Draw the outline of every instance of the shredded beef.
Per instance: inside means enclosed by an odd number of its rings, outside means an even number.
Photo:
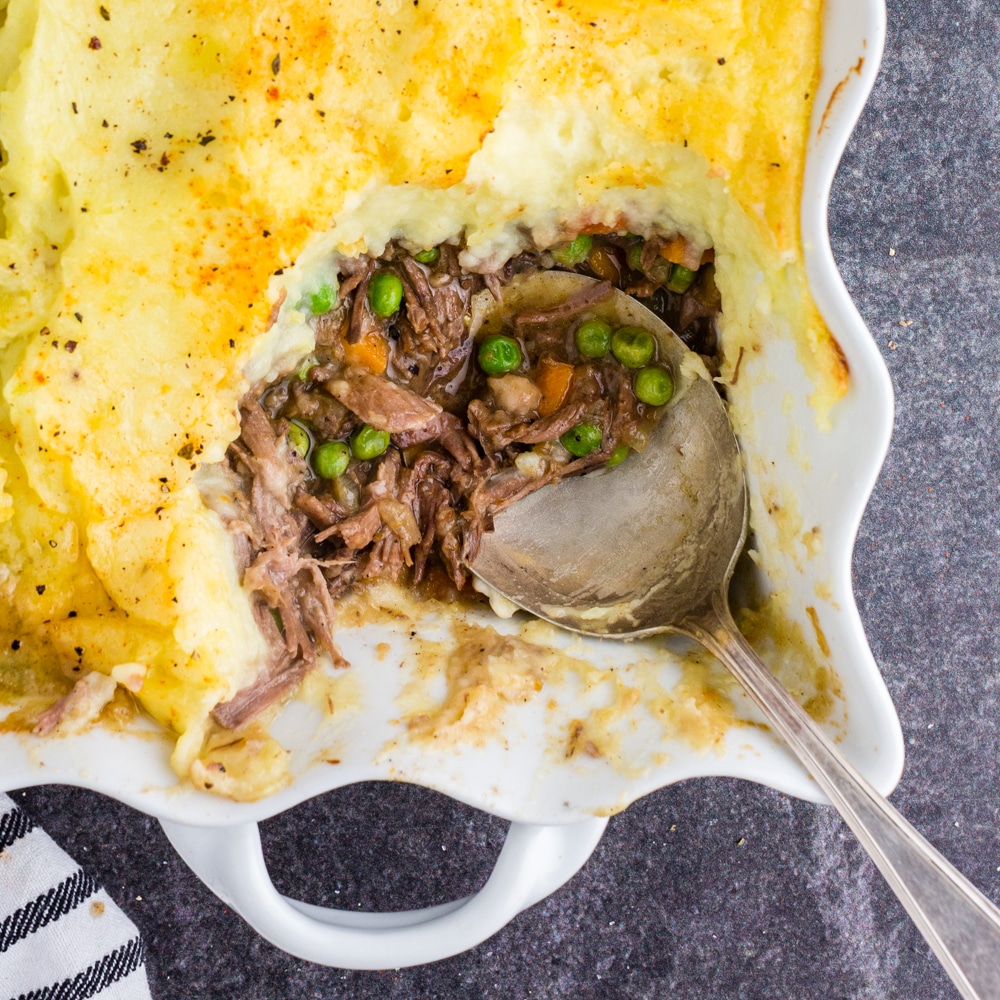
[[[557,439],[577,425],[585,414],[586,406],[585,402],[578,401],[569,403],[547,417],[514,426],[506,435],[507,443],[538,444]]]
[[[340,503],[329,497],[322,498],[299,489],[295,495],[293,502],[296,508],[302,511],[317,528],[329,528],[348,516],[348,511]]]
[[[241,439],[231,447],[229,456],[233,504],[238,513],[227,520],[235,541],[244,588],[250,593],[258,626],[270,648],[270,660],[256,681],[237,695],[237,708],[223,711],[216,721],[246,717],[246,711],[255,715],[282,697],[288,687],[274,681],[275,674],[287,661],[300,675],[314,663],[317,645],[336,663],[344,662],[333,638],[334,607],[321,560],[310,548],[311,524],[302,509],[307,466],[288,446],[286,437],[268,417],[257,401],[250,399],[241,407],[242,429]],[[274,613],[282,625],[277,626]]]
[[[367,291],[374,271],[374,267],[366,272],[360,279],[350,312],[350,319],[346,335],[346,339],[349,344],[357,344],[364,340],[370,335],[384,334],[387,327],[385,321],[377,317],[371,310],[368,303]]]
[[[441,413],[441,406],[385,378],[356,369],[349,369],[344,377],[332,379],[324,385],[326,390],[364,422],[377,429],[396,433],[421,429]]]
[[[472,295],[483,287],[484,278],[477,275],[456,275],[447,270],[432,271],[409,257],[403,257],[401,263],[405,316],[400,315],[393,324],[396,335],[390,372],[392,378],[415,392],[433,399],[448,395],[448,385],[466,363],[471,345],[465,323]]]
[[[294,659],[290,656],[284,656],[267,670],[253,685],[243,688],[232,699],[219,703],[212,711],[213,719],[224,728],[235,729],[283,699],[297,687],[310,668],[306,662]]]
[[[610,281],[602,281],[589,286],[570,296],[560,305],[543,311],[527,312],[517,315],[516,324],[519,329],[531,325],[552,323],[567,319],[592,308],[609,297],[614,290]]]
[[[470,470],[479,457],[474,442],[460,419],[454,414],[443,412],[422,427],[393,435],[393,443],[400,448],[409,448],[415,445],[438,442],[463,469]]]
[[[359,550],[364,548],[372,542],[382,525],[381,517],[377,505],[372,504],[359,513],[346,518],[325,529],[315,536],[315,542],[320,543],[334,536],[340,536],[343,540],[346,547],[353,550]]]
[[[216,723],[233,729],[286,699],[323,651],[335,665],[346,665],[334,641],[335,600],[361,581],[383,578],[424,586],[432,577],[468,595],[468,568],[496,514],[543,486],[603,465],[618,448],[642,449],[660,409],[640,402],[633,390],[633,374],[611,355],[584,357],[574,343],[574,329],[619,287],[639,296],[694,346],[714,353],[719,302],[711,263],[703,267],[690,291],[680,295],[667,287],[672,265],[664,259],[673,242],[655,235],[636,247],[637,236],[610,234],[595,238],[593,252],[575,270],[600,279],[555,307],[516,314],[507,332],[518,345],[521,363],[505,371],[484,371],[476,353],[482,335],[473,332],[472,297],[485,288],[499,302],[514,275],[552,265],[549,254],[526,251],[486,274],[464,272],[455,245],[444,244],[419,259],[394,243],[377,260],[366,256],[342,262],[336,304],[315,319],[316,353],[290,376],[253,389],[241,405],[241,436],[229,449],[223,472],[228,479],[223,517],[234,540],[237,566],[271,656],[256,680],[214,709]],[[391,317],[376,315],[367,296],[372,281],[381,272],[397,279],[401,305]],[[350,456],[341,474],[324,472],[316,457],[324,443],[340,442],[341,455],[350,440]],[[364,428],[389,435],[389,445],[374,457],[353,443]],[[542,375],[552,365],[573,371],[554,398]],[[584,452],[567,450],[584,424],[595,442]]]
[[[370,278],[375,268],[375,262],[367,257],[346,260],[342,265],[342,274],[338,290],[338,303],[350,302],[352,293],[364,282]]]

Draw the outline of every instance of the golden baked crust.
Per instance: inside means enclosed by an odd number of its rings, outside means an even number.
[[[203,0],[98,6],[65,0],[11,0],[0,35],[0,138],[7,157],[0,173],[5,231],[0,247],[3,400],[0,404],[0,678],[25,693],[52,664],[69,677],[138,662],[147,669],[138,697],[149,713],[182,737],[174,764],[185,774],[201,749],[209,710],[253,678],[265,654],[236,573],[228,538],[192,482],[199,465],[219,461],[238,432],[237,402],[249,383],[309,349],[309,328],[302,322],[272,329],[273,309],[310,279],[292,264],[319,259],[328,248],[357,253],[396,233],[434,241],[467,233],[472,263],[500,258],[528,233],[540,241],[589,226],[668,220],[698,247],[714,245],[726,313],[727,369],[766,332],[767,315],[799,331],[800,352],[825,407],[845,391],[844,363],[805,290],[797,223],[807,131],[819,70],[819,1],[777,3],[724,0],[517,0],[338,0],[334,3]]]

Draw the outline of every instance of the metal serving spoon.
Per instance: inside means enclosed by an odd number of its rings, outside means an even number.
[[[618,292],[590,310],[613,324],[639,325],[658,337],[661,359],[671,364],[678,390],[656,427],[647,448],[612,470],[571,478],[540,490],[495,517],[495,531],[486,534],[470,570],[484,582],[527,612],[582,635],[625,639],[665,632],[689,636],[716,655],[733,673],[850,826],[937,955],[963,997],[973,1000],[1000,998],[1000,911],[934,849],[850,764],[759,659],[735,625],[728,606],[727,589],[747,532],[748,500],[738,445],[720,396],[706,374],[699,375],[700,362],[658,318],[624,293]],[[507,314],[554,307],[592,280],[578,275],[550,271],[518,280],[505,291],[503,305],[486,303],[478,320],[487,329],[500,329]]]

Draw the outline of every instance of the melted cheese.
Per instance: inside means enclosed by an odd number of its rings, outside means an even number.
[[[497,263],[532,239],[545,246],[587,225],[673,228],[699,247],[715,246],[729,367],[777,321],[800,331],[801,354],[826,406],[845,389],[843,363],[805,291],[797,224],[807,125],[818,75],[819,0],[781,4],[727,0],[391,0],[326,3],[262,0],[86,5],[64,0],[10,0],[0,35],[0,135],[6,155],[0,174],[4,234],[0,246],[0,641],[19,644],[11,671],[109,672],[121,662],[147,666],[139,698],[149,713],[181,737],[174,764],[185,775],[204,744],[209,710],[253,678],[266,655],[239,583],[228,537],[192,482],[199,465],[218,461],[238,432],[237,403],[250,381],[281,370],[312,347],[310,326],[295,308],[304,290],[330,277],[338,252],[378,251],[394,235],[425,245],[465,234],[467,266]],[[271,314],[285,295],[280,323]]]

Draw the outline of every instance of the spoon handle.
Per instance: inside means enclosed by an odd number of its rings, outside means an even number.
[[[846,760],[756,655],[733,621],[727,607],[716,606],[685,622],[684,631],[722,659],[826,794],[872,858],[966,1000],[1000,1000],[1000,911],[936,850],[878,793]]]

